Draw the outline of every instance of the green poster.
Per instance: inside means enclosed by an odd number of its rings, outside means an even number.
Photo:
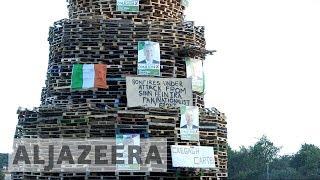
[[[181,118],[180,121],[180,130],[181,140],[195,141],[199,141],[199,107],[195,106],[184,106],[180,107]]]
[[[151,76],[160,76],[160,47],[159,43],[155,42],[148,41],[138,42],[138,75]]]
[[[200,93],[204,93],[205,83],[204,73],[203,68],[203,61],[190,58],[186,58],[187,76],[187,78],[192,78],[192,90]]]
[[[124,164],[117,164],[116,166],[117,170],[122,171],[129,171],[140,170],[140,166],[138,162],[137,162],[135,158],[132,164],[129,163],[129,154],[130,154],[129,150],[129,146],[140,146],[140,134],[117,134],[116,137],[116,145],[119,146],[123,146],[123,149],[117,149],[117,153],[119,153],[123,155],[122,157],[118,157],[117,160],[121,160],[124,161]]]
[[[188,7],[190,2],[190,0],[181,0],[183,6]]]
[[[116,9],[117,11],[128,12],[139,12],[139,0],[117,0],[117,9]]]

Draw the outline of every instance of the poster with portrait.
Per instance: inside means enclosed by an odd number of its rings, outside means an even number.
[[[117,4],[116,11],[129,12],[139,12],[139,0],[117,0]]]
[[[159,43],[155,42],[148,41],[144,41],[142,42],[138,42],[138,75],[151,76],[160,76],[160,47]]]
[[[124,162],[124,164],[118,164],[116,165],[116,169],[119,171],[131,171],[140,170],[140,165],[136,160],[134,157],[133,162],[132,164],[129,164],[129,160],[128,159],[129,155],[129,150],[128,146],[140,146],[140,134],[117,134],[116,137],[116,145],[119,146],[124,146],[124,148],[122,149],[117,149],[117,153],[123,154],[123,157],[117,157],[117,160],[123,160]]]
[[[181,118],[180,123],[180,130],[181,140],[195,141],[199,141],[199,107],[195,106],[184,106],[180,107]]]
[[[186,58],[187,76],[187,78],[192,78],[192,90],[196,92],[203,93],[204,93],[205,87],[205,82],[203,66],[203,62],[204,61],[191,58]]]

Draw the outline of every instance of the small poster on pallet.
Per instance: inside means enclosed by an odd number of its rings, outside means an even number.
[[[183,167],[198,168],[202,168],[211,169],[215,168],[214,149],[213,147],[199,146],[185,146],[173,145],[171,146],[172,166],[175,167]]]
[[[186,58],[187,76],[187,78],[192,78],[192,90],[196,92],[203,93],[204,93],[205,87],[205,82],[203,66],[203,62],[204,61],[191,58]]]
[[[117,11],[128,12],[139,12],[139,0],[117,0],[117,9],[116,9]]]
[[[190,3],[190,0],[181,0],[182,6],[188,7]]]
[[[181,108],[180,106],[181,117],[180,126],[180,130],[181,140],[195,141],[199,141],[199,107],[195,106],[182,106]]]
[[[125,134],[121,135],[117,134],[116,137],[116,145],[118,146],[122,146],[125,148],[121,149],[117,149],[117,153],[124,155],[121,157],[117,157],[117,160],[120,161],[124,161],[124,164],[118,164],[116,165],[116,169],[119,171],[131,171],[140,170],[140,165],[134,157],[133,159],[133,163],[129,163],[129,146],[140,146],[140,134]],[[133,150],[133,153],[139,153],[134,151],[136,151],[137,150]]]
[[[151,76],[160,76],[160,47],[159,43],[155,42],[148,41],[138,42],[138,75]]]

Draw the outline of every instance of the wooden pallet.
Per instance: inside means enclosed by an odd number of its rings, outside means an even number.
[[[180,136],[180,112],[178,108],[167,109],[159,108],[127,107],[126,76],[137,74],[138,41],[159,41],[161,53],[161,77],[174,78],[187,78],[185,56],[205,61],[205,56],[214,52],[205,49],[206,43],[204,35],[205,29],[201,26],[195,26],[194,22],[184,22],[184,7],[180,0],[140,0],[140,13],[116,12],[116,0],[68,0],[69,19],[65,19],[55,22],[49,31],[49,40],[50,50],[46,83],[41,94],[41,106],[30,110],[19,108],[18,112],[18,124],[16,128],[15,138],[92,138],[109,137],[114,138],[117,134],[138,133],[142,138],[155,137],[167,137],[168,153],[168,171],[163,173],[152,172],[148,173],[117,173],[113,172],[63,173],[43,173],[17,172],[12,174],[13,179],[126,179],[130,178],[137,179],[227,179],[227,124],[225,115],[216,109],[204,109],[204,94],[193,92],[193,105],[200,107],[200,142],[181,141]],[[189,168],[173,168],[170,150],[170,145],[192,145],[211,146],[215,149],[216,170],[204,170]],[[107,64],[107,79],[108,89],[93,89],[86,91],[71,91],[72,66],[77,63],[87,64],[98,63]]]

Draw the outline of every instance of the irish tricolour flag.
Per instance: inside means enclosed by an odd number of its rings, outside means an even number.
[[[73,90],[87,89],[98,88],[102,88],[107,89],[106,74],[107,69],[106,65],[102,64],[74,64],[73,66],[72,75],[72,79],[71,86]]]

